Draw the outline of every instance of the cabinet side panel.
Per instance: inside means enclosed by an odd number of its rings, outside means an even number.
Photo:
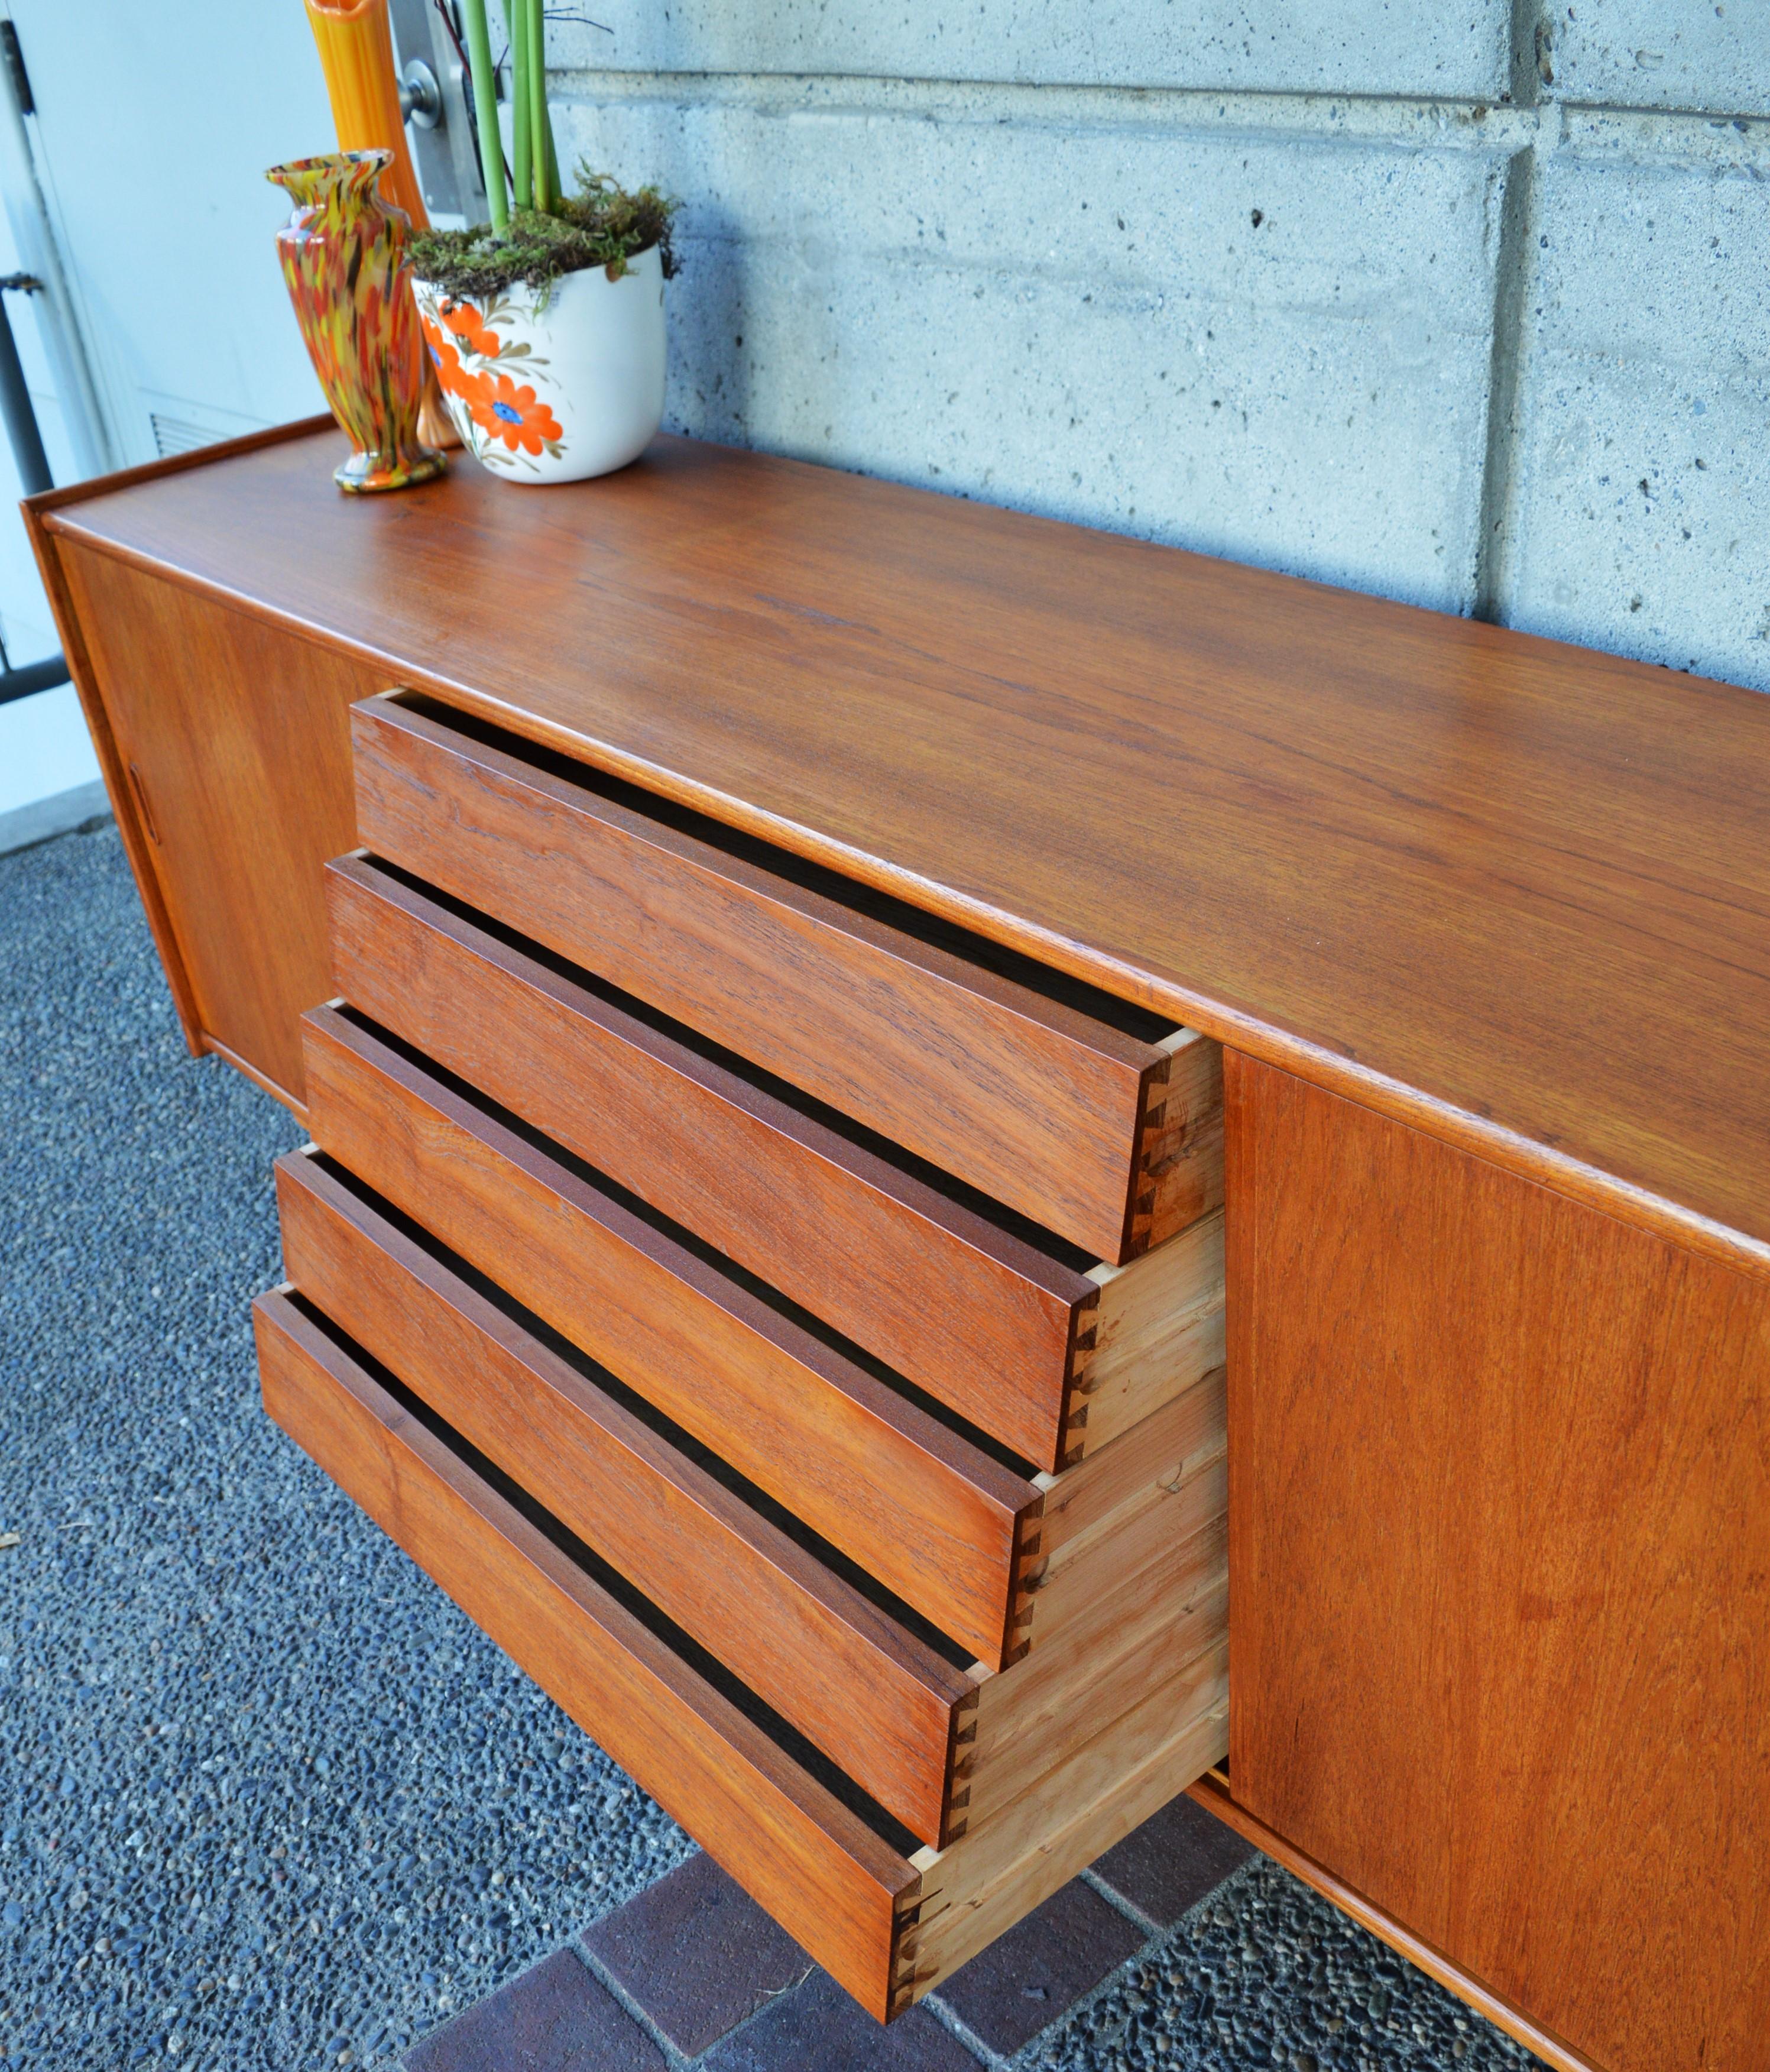
[[[199,1056],[207,1048],[183,956],[175,934],[154,863],[154,851],[131,791],[105,702],[90,656],[78,606],[62,557],[75,551],[44,526],[43,509],[29,500],[21,507],[41,577],[113,813],[188,1047]]]
[[[385,687],[375,672],[324,647],[64,538],[57,549],[115,749],[113,789],[127,794],[183,970],[199,1032],[298,1105],[303,1097],[298,1017],[332,993],[321,872],[326,861],[355,842],[347,712],[351,703]]]
[[[1272,1828],[1610,2072],[1755,2067],[1770,1967],[1770,1289],[1267,1066],[1238,1059],[1230,1078],[1232,1783],[1236,1799]]]

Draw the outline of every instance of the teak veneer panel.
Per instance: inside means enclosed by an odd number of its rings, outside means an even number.
[[[283,627],[318,632],[382,672],[860,878],[1260,1056],[1426,1124],[1581,1198],[1763,1267],[1770,1255],[1770,701],[1732,687],[1273,574],[806,465],[669,438],[621,474],[524,500],[469,463],[399,497],[340,500],[330,478],[344,442],[328,431],[61,503],[44,528],[241,602]]]
[[[301,1294],[732,1670],[904,1824],[930,1844],[945,1840],[954,1734],[976,1701],[973,1683],[516,1322],[309,1154],[290,1154],[276,1167],[285,1272]]]
[[[991,1663],[1002,1661],[1015,1600],[1022,1536],[1041,1503],[1040,1490],[901,1395],[363,1029],[328,1009],[306,1019],[310,1128],[321,1148],[864,1568],[950,1636]]]
[[[352,1005],[782,1291],[1023,1456],[1048,1470],[1059,1465],[1068,1416],[1077,1312],[1091,1313],[1099,1298],[1086,1275],[989,1221],[743,1076],[443,906],[364,857],[335,861],[326,874],[336,986]],[[1130,1286],[1148,1264],[1114,1270]]]
[[[109,784],[121,824],[131,830],[146,903],[164,912],[162,948],[194,1047],[217,1049],[295,1107],[303,1098],[298,1016],[331,993],[320,870],[324,857],[353,841],[347,709],[386,681],[371,668],[316,642],[293,638],[252,614],[162,581],[71,542],[61,542],[57,562],[78,621],[116,767]]]
[[[1186,1162],[1171,1154],[1152,1168],[1145,1153],[1161,1133],[1169,1060],[1156,1046],[882,922],[388,697],[368,701],[351,715],[359,835],[368,849],[514,927],[1065,1236],[1115,1262],[1148,1245],[1152,1228],[1191,1219],[1158,1201],[1164,1184],[1192,1177]]]
[[[882,2020],[901,1998],[897,1967],[897,1910],[918,1885],[913,1867],[637,1618],[398,1404],[332,1338],[280,1293],[260,1297],[254,1310],[264,1399],[269,1415],[523,1668],[865,2007]]]
[[[329,414],[257,432],[197,451],[171,455],[92,481],[79,482],[24,500],[20,510],[110,802],[187,1045],[195,1055],[213,1049],[294,1108],[300,1102],[274,1075],[278,1060],[299,1050],[289,1042],[288,1018],[324,995],[306,997],[314,946],[322,936],[308,924],[314,911],[284,908],[270,929],[293,1005],[273,1017],[264,1055],[232,1049],[204,1026],[187,952],[199,947],[195,938],[179,939],[156,859],[162,834],[151,814],[138,756],[129,755],[117,734],[129,689],[101,680],[87,632],[93,615],[88,592],[75,580],[86,550],[48,529],[52,514],[67,506],[212,464],[220,455],[238,456],[336,426]],[[298,870],[324,861],[322,822],[344,809],[340,779],[349,782],[347,737],[322,720],[306,733],[302,746],[315,754],[308,796],[281,816],[278,836],[294,838]],[[236,709],[241,689],[237,681],[213,687],[219,701]],[[267,716],[272,731],[285,722],[284,712]],[[127,623],[119,629],[126,644],[131,637]],[[180,731],[175,706],[170,731]],[[348,702],[363,693],[353,685]]]
[[[1770,1288],[1275,1070],[1229,1059],[1230,1448],[1236,1677],[1230,1768],[1234,1799],[1292,1845],[1608,2072],[1759,2072],[1770,1978],[1770,1657],[1764,1614],[1770,1565]]]

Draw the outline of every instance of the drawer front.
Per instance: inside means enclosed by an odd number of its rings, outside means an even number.
[[[363,857],[331,865],[326,878],[335,981],[351,1004],[717,1247],[1041,1469],[1055,1470],[1062,1457],[1078,1314],[1088,1318],[1099,1300],[1094,1282],[719,1063],[441,904]]]
[[[619,800],[588,772],[567,777],[391,698],[377,698],[353,710],[359,837],[377,853],[541,943],[1112,1263],[1146,1247],[1154,1231],[1179,1227],[1220,1197],[1220,1148],[1191,1156],[1188,1120],[1195,1093],[1169,1089],[1172,1051],[953,953]]]
[[[911,1864],[725,1696],[388,1393],[338,1341],[281,1293],[261,1297],[254,1309],[264,1398],[268,1413],[532,1677],[874,2016],[885,2019],[901,1998],[898,1909],[920,1882]]]
[[[285,1272],[299,1293],[712,1652],[926,1843],[942,1841],[956,1718],[975,1705],[976,1684],[580,1371],[548,1348],[310,1154],[292,1154],[276,1168]]]
[[[1022,1544],[1041,1503],[1040,1490],[589,1182],[467,1097],[334,1010],[320,1009],[306,1021],[310,1127],[323,1150],[725,1460],[988,1665],[1000,1666],[1016,1599]]]

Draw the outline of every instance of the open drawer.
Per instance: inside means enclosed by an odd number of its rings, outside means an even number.
[[[915,1846],[915,1838],[666,1614],[300,1297],[285,1289],[261,1298],[255,1312],[265,1406],[271,1415],[462,1608],[873,2014],[885,2020],[925,1993],[1222,1757],[1226,1745],[1226,1651],[1220,1496],[1202,1497],[1212,1519],[1174,1544],[1146,1526],[1180,1487],[1220,1490],[1222,1456],[1208,1404],[1196,1405],[1193,1432],[1205,1441],[1166,1482],[1149,1485],[1108,1449],[1053,1511],[1053,1586],[1115,1534],[1120,1512],[1149,1560],[1126,1563],[1119,1590],[1081,1589],[1086,1618],[997,1676],[984,1675],[952,1789],[969,1800],[944,1849]]]
[[[947,1840],[954,1758],[977,1700],[967,1655],[857,1572],[836,1552],[602,1370],[548,1338],[544,1327],[314,1152],[281,1159],[276,1173],[285,1272],[304,1297],[696,1638],[924,1841]]]
[[[809,1525],[977,1656],[998,1667],[1012,1643],[1030,1529],[1041,1501],[1038,1485],[792,1314],[762,1288],[520,1128],[491,1104],[345,1013],[324,1008],[305,1022],[310,1126],[323,1150]]]
[[[1053,1471],[1103,1443],[1222,1359],[1222,1227],[1214,1214],[1121,1267],[1101,1263],[639,1001],[374,858],[339,858],[326,872],[335,978],[350,1005],[786,1295],[1037,1468]],[[1187,1059],[1205,1111],[1214,1112],[1217,1046],[1199,1038]]]
[[[864,888],[446,709],[400,693],[366,701],[351,711],[359,838],[376,854],[566,957],[1113,1264],[1184,1228],[1222,1201],[1221,1065],[1216,1045]]]

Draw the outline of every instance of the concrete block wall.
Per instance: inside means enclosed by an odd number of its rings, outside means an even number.
[[[561,152],[680,195],[684,273],[671,290],[671,420],[679,429],[1156,538],[1770,688],[1770,0],[601,0],[550,30]]]

